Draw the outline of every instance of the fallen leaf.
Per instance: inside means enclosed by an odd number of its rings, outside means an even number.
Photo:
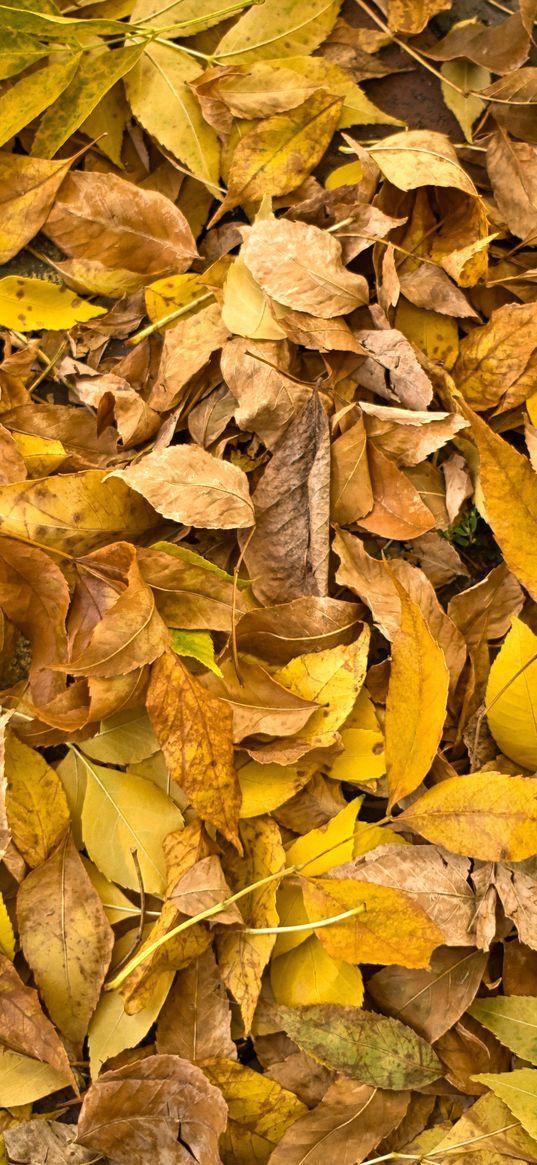
[[[177,1056],[156,1055],[101,1075],[91,1086],[84,1098],[77,1131],[77,1143],[107,1155],[111,1153],[118,1162],[140,1165],[147,1159],[147,1153],[166,1154],[170,1165],[179,1165],[186,1160],[186,1153],[201,1165],[222,1165],[218,1150],[218,1140],[226,1125],[226,1105],[219,1090],[208,1083],[201,1069]],[[178,1141],[179,1129],[182,1143]]]
[[[369,1012],[332,1004],[321,1006],[312,1005],[296,1011],[279,1007],[279,1017],[284,1029],[302,1048],[328,1067],[370,1086],[397,1091],[432,1083],[441,1073],[441,1066],[432,1048],[409,1028],[398,1021]]]
[[[412,130],[399,134],[391,135],[370,149],[370,154],[385,176],[400,190],[412,190],[424,185],[455,188],[471,195],[477,195],[475,186],[458,161],[456,153],[448,138],[443,134],[428,130]]]
[[[18,740],[14,734],[8,732],[5,749],[5,769],[7,784],[5,798],[7,817],[13,840],[30,867],[38,866],[47,859],[69,829],[69,811],[61,780],[41,755]]]
[[[303,1165],[307,1161],[312,1165],[324,1165],[327,1153],[334,1153],[343,1160],[349,1153],[357,1159],[367,1157],[383,1137],[392,1131],[400,1122],[408,1106],[409,1093],[392,1094],[347,1080],[338,1080],[331,1085],[320,1103],[314,1109],[297,1120],[284,1135],[270,1158],[270,1165]]]
[[[450,7],[450,0],[418,0],[417,4],[411,3],[406,0],[388,0],[388,21],[391,31],[405,35],[414,35],[422,31],[426,26],[431,18]]]
[[[301,1008],[308,1005],[339,1004],[344,1002],[349,1007],[361,1007],[364,996],[364,985],[360,969],[342,960],[332,958],[316,936],[308,937],[296,948],[272,958],[270,968],[271,987],[277,1003],[290,1008]]]
[[[230,1034],[231,1010],[213,952],[208,950],[178,974],[160,1014],[156,1034],[157,1049],[159,1053],[173,1054],[196,1063],[201,1063],[214,1058],[235,1060],[237,1053]]]
[[[276,903],[277,879],[262,883],[285,868],[285,856],[278,827],[269,816],[241,822],[240,835],[244,849],[244,858],[231,857],[224,864],[234,894],[253,883],[261,883],[242,904],[244,921],[249,928],[278,927]],[[261,987],[262,975],[269,960],[275,941],[275,934],[254,934],[231,932],[218,937],[217,944],[219,970],[224,983],[239,1005],[245,1033],[249,1034]]]
[[[307,594],[324,596],[327,592],[329,513],[329,463],[328,422],[318,394],[314,393],[287,428],[276,448],[272,459],[252,495],[255,517],[255,530],[244,550],[245,563],[251,578],[256,597],[265,604],[286,602]]]
[[[428,790],[397,819],[399,823],[410,826],[412,830],[431,841],[444,846],[454,852],[488,861],[504,860],[521,861],[534,853],[537,812],[537,782],[521,776],[508,777],[498,772],[488,771],[467,776],[450,778]]]
[[[178,783],[193,803],[202,819],[210,822],[240,849],[237,832],[240,792],[233,764],[232,746],[231,713],[223,702],[204,689],[173,654],[167,652],[153,665],[147,697],[147,706],[154,730],[164,753],[171,777]]]
[[[256,223],[242,232],[246,237],[240,252],[243,260],[263,290],[272,298],[297,310],[311,313],[324,318],[346,314],[368,301],[368,291],[365,279],[346,270],[341,261],[341,246],[337,239],[313,226],[284,220],[268,219]],[[278,255],[278,265],[274,265],[273,258],[275,251]]]
[[[433,1044],[457,1022],[472,1002],[479,988],[487,963],[487,953],[470,948],[448,947],[440,946],[432,955],[430,969],[418,970],[409,970],[405,967],[384,967],[373,975],[369,981],[368,988],[374,1003],[377,1007],[403,1021],[425,1039]]]
[[[535,1114],[535,1097],[537,1090],[537,1072],[530,1068],[519,1068],[507,1073],[492,1074],[484,1073],[476,1075],[475,1079],[481,1083],[488,1085],[497,1097],[507,1105],[510,1111],[532,1138],[537,1137],[537,1120]]]
[[[211,226],[227,211],[245,202],[261,200],[264,195],[283,195],[300,185],[322,157],[338,124],[343,102],[342,98],[335,97],[321,88],[313,96],[293,110],[260,121],[238,144],[233,154],[229,174],[227,195],[211,222]]]
[[[17,895],[17,911],[22,947],[51,1017],[66,1037],[77,1047],[81,1047],[107,971],[113,944],[113,935],[100,900],[87,875],[77,851],[67,836],[50,857],[24,879]]]
[[[420,609],[401,584],[394,579],[401,605],[401,624],[392,644],[392,660],[386,705],[385,736],[386,768],[389,792],[388,809],[414,791],[427,775],[441,740],[447,705],[449,675],[441,647],[435,642]],[[421,714],[424,707],[428,708],[427,729],[422,723]]]
[[[97,259],[106,266],[120,266],[147,274],[164,274],[168,271],[185,271],[197,254],[194,239],[185,218],[169,199],[155,191],[141,189],[115,175],[76,171],[68,176],[61,189],[59,198],[46,222],[46,234],[71,258]]]
[[[462,343],[459,358],[453,371],[458,386],[468,404],[480,412],[499,403],[503,394],[517,392],[516,384],[522,379],[529,360],[537,346],[537,315],[534,304],[514,304],[508,303],[493,312],[490,321],[470,334]],[[521,401],[533,390],[529,384],[527,391],[522,388]]]
[[[322,42],[334,26],[340,6],[338,0],[333,0],[327,5],[325,0],[314,0],[311,4],[301,0],[291,3],[287,0],[269,0],[268,4],[258,12],[253,8],[242,15],[232,28],[226,31],[215,52],[216,59],[234,63],[278,57],[284,58],[301,53],[310,53]]]
[[[89,320],[104,314],[104,308],[92,304],[67,291],[66,286],[59,286],[42,279],[11,275],[0,279],[0,324],[4,327],[24,332],[32,332],[42,329],[58,331],[72,327],[75,323]]]
[[[65,1049],[51,1022],[42,1011],[36,991],[23,983],[9,959],[0,954],[0,997],[2,1001],[1,1029],[3,1043],[11,1050],[31,1057],[47,1064],[74,1086],[75,1081]]]
[[[533,772],[537,769],[537,731],[535,707],[537,700],[537,691],[535,683],[537,672],[531,661],[537,654],[537,638],[526,624],[514,618],[509,632],[492,666],[486,692],[486,705],[491,707],[487,714],[487,721],[491,732],[503,753],[520,765]]]
[[[228,462],[220,461],[199,447],[174,446],[163,450],[148,453],[145,458],[123,470],[114,471],[113,479],[118,478],[144,497],[160,513],[176,522],[207,528],[227,529],[254,525],[254,515],[246,478],[242,470]]]
[[[422,909],[399,892],[391,888],[358,882],[353,879],[323,879],[303,878],[301,882],[307,915],[321,943],[332,957],[352,964],[363,963],[400,964],[404,966],[428,967],[433,949],[442,942],[442,933],[429,919]],[[336,916],[356,907],[363,907],[363,912],[352,917],[315,930],[315,921]]]
[[[471,1014],[519,1057],[533,1064],[537,1062],[537,1011],[534,998],[527,996],[510,996],[506,997],[493,997],[489,999],[476,999],[469,1009]]]
[[[217,1059],[204,1065],[203,1072],[224,1098],[228,1109],[228,1124],[221,1142],[226,1161],[232,1161],[239,1165],[249,1165],[255,1152],[256,1165],[266,1165],[272,1150],[289,1127],[306,1112],[305,1107],[295,1095],[245,1065],[225,1059]]]

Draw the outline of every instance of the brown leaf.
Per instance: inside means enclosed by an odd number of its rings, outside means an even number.
[[[20,452],[17,444],[7,428],[0,424],[0,454],[1,458],[0,473],[0,484],[6,484],[24,480],[28,476],[26,463]]]
[[[328,1153],[341,1162],[359,1162],[369,1155],[383,1137],[399,1124],[405,1113],[409,1100],[409,1092],[389,1093],[342,1077],[331,1085],[320,1103],[313,1110],[297,1120],[287,1131],[270,1157],[270,1165],[311,1165],[325,1165]]]
[[[355,638],[361,622],[362,609],[360,605],[326,597],[307,596],[266,609],[256,609],[244,614],[237,624],[236,631],[237,646],[271,663],[282,665],[287,663],[297,654],[305,654],[352,642]]]
[[[254,432],[272,452],[289,424],[310,397],[311,391],[309,386],[300,384],[286,374],[289,370],[290,358],[288,342],[256,341],[234,337],[223,347],[221,359],[222,376],[239,404],[235,412],[235,420],[240,429]]]
[[[320,89],[291,112],[279,114],[261,121],[243,137],[233,153],[228,182],[228,193],[210,224],[214,224],[225,212],[248,201],[261,200],[265,194],[282,195],[297,188],[313,169],[324,153],[338,124],[344,100]]]
[[[230,1036],[231,1010],[212,950],[208,950],[197,958],[190,966],[179,972],[159,1016],[156,1037],[157,1049],[159,1053],[173,1054],[194,1062],[201,1062],[213,1058],[235,1059],[237,1055],[236,1048]]]
[[[356,423],[347,428],[332,444],[331,455],[331,517],[333,521],[343,525],[353,523],[369,513],[373,507],[373,494],[367,456],[367,442],[364,422],[361,415]]]
[[[18,891],[17,910],[22,947],[52,1019],[77,1048],[81,1047],[109,965],[113,943],[113,934],[99,897],[92,885],[72,841],[67,836],[50,858],[26,877]]]
[[[448,614],[461,632],[470,648],[477,648],[483,640],[494,640],[503,637],[509,629],[513,615],[519,614],[524,602],[523,592],[516,579],[503,563],[496,567],[478,583],[453,596],[448,605]]]
[[[318,394],[314,393],[288,427],[252,496],[255,509],[255,532],[245,548],[244,557],[256,597],[264,604],[287,602],[303,595],[326,595],[328,580],[329,461],[328,425],[326,415]]]
[[[36,991],[23,983],[10,960],[5,955],[0,953],[0,1031],[2,1043],[14,1050],[47,1063],[61,1073],[72,1086],[76,1088],[75,1080],[67,1056],[65,1049],[52,1024],[42,1011]]]
[[[294,309],[324,318],[347,314],[368,301],[368,287],[363,276],[353,274],[344,268],[341,257],[341,246],[335,237],[313,226],[281,219],[258,220],[251,228],[243,228],[244,241],[240,255],[258,283],[271,298]],[[274,254],[278,254],[278,263],[274,265]]]
[[[399,846],[391,845],[381,846],[351,863],[339,867],[333,873],[339,877],[354,877],[361,881],[369,881],[399,889],[419,904],[442,931],[449,946],[464,946],[471,945],[477,905],[475,895],[466,881],[470,869],[468,860],[450,854],[433,846]]]
[[[396,1016],[432,1044],[455,1023],[472,1003],[479,988],[487,962],[487,954],[472,948],[450,947],[439,947],[432,955],[430,970],[411,970],[405,967],[386,967],[372,976],[368,983],[368,989],[376,1006],[386,1014]]]
[[[319,706],[312,700],[307,700],[289,691],[253,658],[239,658],[240,678],[236,673],[234,663],[230,660],[224,661],[221,669],[223,678],[213,675],[204,676],[204,686],[217,696],[231,708],[233,716],[233,738],[236,743],[251,735],[289,736],[299,732]]]
[[[422,263],[412,271],[404,272],[400,277],[401,292],[409,301],[419,307],[433,310],[439,313],[451,316],[470,317],[477,318],[477,314],[464,295],[441,268],[432,264]]]
[[[213,352],[222,347],[229,335],[228,329],[223,322],[220,307],[213,303],[198,312],[177,323],[166,331],[158,377],[148,397],[148,404],[158,412],[163,412],[177,405],[183,397],[185,388],[192,377],[207,365]]]
[[[365,416],[365,423],[368,436],[374,441],[375,446],[391,457],[400,465],[418,465],[431,453],[440,448],[465,426],[464,420],[459,414],[406,409],[374,404],[363,401],[359,403]]]
[[[451,0],[418,0],[417,4],[415,0],[388,0],[388,21],[390,29],[394,32],[406,35],[415,35],[424,29],[433,16],[451,7]]]
[[[359,519],[359,524],[363,529],[389,539],[406,540],[417,537],[434,528],[436,524],[434,515],[421,499],[420,494],[409,478],[371,441],[368,445],[368,462],[374,501],[371,511]]]
[[[68,175],[45,225],[46,234],[70,257],[97,260],[110,267],[121,267],[147,274],[164,275],[168,272],[185,271],[198,253],[189,225],[181,212],[167,197],[152,190],[145,190],[115,175],[86,171],[77,171]]]
[[[487,150],[487,168],[496,202],[512,233],[522,239],[533,238],[537,231],[537,148],[527,143],[510,139],[508,134],[499,131],[490,138]]]
[[[161,451],[150,452],[143,459],[123,470],[114,471],[113,477],[118,477],[147,500],[164,516],[176,522],[206,528],[229,529],[251,526],[255,520],[246,477],[242,470],[228,462],[219,460],[201,448],[192,446],[172,446]]]
[[[426,55],[436,60],[452,60],[461,56],[496,73],[503,74],[520,67],[527,59],[529,48],[529,37],[524,28],[520,15],[516,13],[497,25],[488,26],[477,20],[457,24],[434,48],[426,50]]]
[[[205,559],[189,550],[171,543],[157,543],[149,549],[141,548],[138,553],[138,563],[141,575],[153,590],[157,608],[168,626],[186,629],[210,629],[229,632],[232,624],[233,604],[233,581],[231,577]],[[248,611],[249,604],[239,588],[235,597],[235,611],[238,616]]]
[[[386,328],[378,331],[358,331],[357,338],[370,355],[358,370],[359,384],[385,398],[401,404],[407,408],[425,410],[432,399],[433,392],[431,382],[419,363],[412,347],[406,338],[398,330]]]
[[[210,822],[240,849],[237,831],[240,792],[233,764],[232,733],[232,715],[223,702],[204,689],[171,652],[164,655],[153,665],[147,696],[147,707],[155,733],[163,750],[170,775],[182,788],[203,820]]]
[[[244,847],[244,859],[230,854],[225,861],[225,871],[234,893],[253,883],[262,883],[241,901],[243,916],[247,927],[274,927],[278,925],[278,913],[276,907],[277,879],[270,880],[263,886],[263,880],[284,869],[285,855],[278,825],[267,815],[241,822],[240,834]],[[230,932],[220,936],[217,941],[219,970],[223,981],[238,1003],[246,1035],[249,1034],[261,987],[262,974],[269,960],[276,938],[275,934],[250,934],[242,932]]]
[[[198,862],[179,879],[169,894],[170,900],[185,916],[192,917],[217,905],[232,895],[223,872],[220,860],[216,855],[212,854]],[[243,918],[236,904],[232,904],[213,916],[212,921],[221,924],[243,924]]]
[[[25,634],[32,644],[32,658],[30,676],[34,699],[45,702],[64,688],[63,678],[50,672],[51,665],[61,663],[67,658],[67,643],[65,621],[69,605],[69,590],[64,576],[57,564],[41,550],[6,537],[0,537],[0,606],[15,625]]]
[[[102,1074],[86,1093],[80,1115],[77,1133],[78,1143],[95,1151],[111,1155],[114,1160],[125,1165],[146,1165],[149,1155],[163,1165],[184,1165],[193,1160],[202,1165],[222,1165],[218,1150],[218,1140],[225,1127],[227,1108],[219,1090],[211,1085],[199,1068],[175,1055],[155,1055],[118,1069]]]
[[[74,1144],[77,1129],[62,1122],[37,1119],[25,1121],[16,1127],[5,1129],[3,1136],[10,1160],[15,1165],[91,1165],[95,1158],[93,1151]],[[106,1160],[102,1157],[100,1165],[106,1165]]]
[[[70,674],[90,677],[111,678],[131,672],[151,662],[166,650],[169,639],[168,632],[156,608],[153,592],[141,576],[134,547],[126,543],[116,543],[78,560],[77,567],[79,574],[76,635],[71,623],[71,657],[65,668]],[[99,570],[104,572],[104,579],[99,577]]]

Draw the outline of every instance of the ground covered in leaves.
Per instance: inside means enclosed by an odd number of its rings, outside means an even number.
[[[481,1165],[537,1164],[537,72],[532,64],[537,0],[484,4],[489,20],[466,19],[446,0],[266,0],[259,5],[221,0],[99,0],[87,6],[17,0],[2,6],[0,41],[0,562],[2,770],[0,792],[0,1160],[21,1165],[350,1165],[396,1159],[440,1165],[455,1158]],[[439,116],[404,124],[409,88],[428,84]]]

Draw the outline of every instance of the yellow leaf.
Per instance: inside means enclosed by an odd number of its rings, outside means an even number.
[[[367,665],[370,635],[369,628],[365,626],[357,640],[349,645],[342,645],[322,651],[298,656],[274,673],[274,678],[297,696],[318,702],[321,706],[310,718],[307,724],[301,731],[300,736],[310,742],[312,746],[325,747],[337,739],[336,732],[352,711],[355,701],[364,681]]]
[[[348,879],[320,879],[302,878],[302,885],[306,910],[309,920],[313,922],[332,917],[359,906],[364,906],[364,912],[314,931],[330,957],[353,964],[364,963],[392,964],[413,968],[427,968],[433,950],[444,941],[444,935],[421,908],[404,894],[392,888]]]
[[[434,15],[451,7],[451,0],[409,0],[388,0],[388,18],[389,26],[392,31],[406,35],[414,35],[422,31]]]
[[[0,893],[0,952],[4,954],[13,961],[15,955],[15,937],[12,924],[2,895]]]
[[[0,325],[21,332],[32,332],[44,329],[59,331],[70,328],[77,322],[83,322],[104,314],[105,308],[90,304],[69,291],[64,287],[41,279],[18,276],[6,276],[0,280]]]
[[[46,1063],[0,1046],[0,1107],[7,1108],[31,1103],[67,1086],[68,1081],[64,1075]]]
[[[187,309],[197,310],[197,300],[202,297],[205,304],[211,297],[211,293],[199,275],[190,273],[172,275],[155,281],[145,288],[145,296],[146,310],[150,320],[154,323],[161,321],[167,316],[181,309],[185,309],[185,315],[189,314]]]
[[[470,421],[479,452],[480,468],[479,480],[482,488],[487,521],[490,525],[508,566],[533,597],[537,600],[537,477],[528,460],[510,444],[494,433],[490,427],[466,406],[460,406]]]
[[[83,855],[81,855],[82,862],[92,884],[100,897],[107,919],[111,925],[129,918],[138,916],[139,911],[115,883],[108,880],[92,862]]]
[[[457,119],[468,142],[473,142],[472,127],[474,123],[486,107],[485,101],[469,92],[471,90],[481,90],[491,83],[491,75],[488,70],[468,60],[461,59],[442,62],[441,71],[444,77],[458,85],[458,90],[442,81],[442,94],[445,103]]]
[[[242,797],[240,812],[241,819],[255,817],[265,813],[269,813],[293,796],[310,780],[311,770],[303,764],[298,763],[283,766],[275,764],[262,764],[246,757],[237,763],[237,774]]]
[[[455,853],[488,861],[521,861],[537,853],[537,779],[518,776],[511,777],[500,773],[487,771],[466,776],[449,778],[427,791],[398,818],[398,823],[410,826],[414,832]]]
[[[0,155],[0,180],[2,187],[3,220],[0,224],[0,262],[5,263],[16,255],[21,249],[38,231],[46,219],[57,192],[65,176],[70,160],[49,161],[43,158],[32,158],[22,155],[5,152]]]
[[[459,352],[458,329],[456,320],[447,315],[417,307],[405,299],[400,299],[396,310],[395,325],[409,340],[419,348],[433,361],[441,364],[449,370],[454,366]]]
[[[122,539],[134,540],[157,524],[158,519],[152,507],[117,478],[106,479],[105,471],[91,470],[85,472],[60,475],[47,478],[0,486],[0,528],[4,534],[33,539],[44,545],[59,548],[72,554],[84,554],[102,545]]]
[[[72,79],[81,58],[81,53],[75,53],[24,76],[13,84],[0,98],[0,146],[7,142],[57,99]]]
[[[72,837],[78,850],[82,850],[84,846],[82,835],[81,817],[87,782],[86,767],[81,756],[70,749],[66,756],[62,759],[57,767],[56,772],[62,783],[67,800],[71,822]]]
[[[252,339],[271,340],[279,340],[285,337],[285,333],[270,313],[269,301],[247,267],[242,257],[238,255],[229,269],[223,290],[222,320],[231,333]]]
[[[258,122],[237,145],[232,158],[228,183],[228,193],[210,224],[214,224],[227,211],[241,204],[262,199],[264,195],[282,195],[298,187],[311,172],[326,150],[337,126],[343,101],[320,89],[303,104],[288,112]]]
[[[237,848],[241,848],[237,832],[240,801],[240,791],[233,763],[232,712],[226,704],[206,690],[172,653],[165,653],[152,667],[147,697],[147,707],[155,733],[162,747],[170,775],[181,787],[190,799],[200,817],[220,830]],[[178,827],[171,825],[170,830]]]
[[[96,107],[101,99],[135,64],[143,50],[143,43],[110,49],[100,42],[94,49],[82,54],[78,68],[71,81],[43,116],[32,146],[32,155],[47,158],[52,157],[80,126]]]
[[[271,1153],[286,1131],[297,1119],[307,1113],[307,1108],[296,1096],[265,1075],[235,1061],[223,1059],[215,1059],[201,1065],[205,1075],[221,1091],[229,1111],[228,1124],[220,1142],[223,1159],[236,1165],[266,1165]]]
[[[306,863],[304,873],[309,877],[323,874],[332,868],[351,860],[354,855],[354,833],[356,829],[356,819],[363,798],[357,798],[353,800],[324,826],[309,832],[292,843],[286,853],[286,865],[300,867]]]
[[[401,120],[386,113],[373,104],[362,90],[351,79],[348,73],[327,58],[303,55],[285,58],[285,66],[334,95],[343,98],[343,104],[337,129],[344,129],[356,124],[385,124],[400,125],[405,124]],[[272,64],[282,64],[276,61]]]
[[[336,756],[331,764],[328,774],[333,779],[360,784],[376,780],[385,774],[384,736],[377,719],[373,703],[366,689],[362,687],[353,709],[340,731],[343,751]]]
[[[198,101],[188,85],[203,72],[198,63],[184,50],[178,51],[175,45],[159,44],[151,40],[138,62],[125,78],[126,93],[134,115],[151,135],[185,165],[198,179],[214,190],[219,178],[219,145],[215,132],[203,119]]]
[[[7,780],[6,807],[9,824],[15,844],[28,864],[33,867],[42,864],[58,844],[69,827],[70,817],[66,796],[60,778],[40,754],[18,740],[12,733],[7,733],[5,750],[5,768]]]
[[[144,1038],[160,1012],[174,977],[174,970],[163,973],[157,980],[150,1003],[135,1014],[128,1014],[125,1010],[122,997],[118,989],[103,993],[91,1020],[88,1035],[91,1077],[96,1079],[105,1061],[125,1050],[137,1046]],[[131,949],[137,933],[137,929],[129,931],[120,938],[114,948],[113,963],[119,963]]]
[[[351,184],[358,184],[361,180],[363,176],[363,168],[360,161],[356,161],[347,163],[331,171],[325,181],[325,189],[332,190],[344,185]]]
[[[17,910],[22,948],[52,1020],[77,1049],[81,1047],[107,971],[113,946],[113,933],[106,918],[101,902],[89,879],[73,843],[68,836],[51,856],[28,875],[22,883],[17,896]]]
[[[85,846],[90,857],[107,878],[133,890],[139,890],[139,885],[131,850],[136,848],[144,887],[147,892],[162,895],[165,889],[166,871],[163,842],[168,833],[182,828],[183,822],[181,813],[171,800],[157,786],[141,777],[104,767],[85,760],[88,779],[82,814],[82,829]]]
[[[261,7],[254,6],[244,13],[224,35],[216,49],[214,55],[219,64],[246,62],[257,60],[293,56],[299,53],[307,54],[320,45],[334,26],[342,0],[266,0]]]
[[[530,628],[518,618],[514,618],[509,632],[491,668],[486,694],[486,706],[492,705],[487,715],[490,730],[501,751],[512,760],[534,773],[537,769],[537,637]],[[516,674],[523,668],[521,675]]]
[[[449,683],[449,675],[443,651],[433,637],[420,608],[409,596],[405,589],[394,576],[393,580],[401,601],[401,624],[392,644],[392,660],[386,708],[385,726],[386,744],[386,767],[389,790],[389,809],[419,786],[429,770],[440,742],[445,718]]]
[[[262,974],[269,960],[275,941],[275,935],[255,935],[238,932],[223,933],[218,941],[218,964],[223,981],[239,1004],[245,1033],[249,1034],[261,987]],[[233,893],[284,869],[285,859],[279,828],[271,818],[267,816],[241,822],[240,834],[244,847],[244,858],[230,857],[225,864],[225,873]],[[278,883],[276,879],[253,891],[241,903],[243,917],[248,927],[273,927],[278,925],[278,916],[275,903]]]
[[[303,892],[300,882],[295,878],[287,878],[280,883],[276,898],[276,904],[280,927],[304,927],[303,930],[287,932],[283,931],[277,935],[272,954],[273,959],[294,949],[314,934],[313,927],[309,930],[307,926],[309,919],[305,909]]]
[[[53,439],[31,434],[13,432],[12,436],[25,463],[30,478],[45,477],[55,472],[68,456],[68,453],[60,441]]]
[[[270,969],[272,990],[277,1003],[294,1008],[301,1008],[310,1004],[338,1003],[358,1007],[362,1006],[364,992],[362,976],[357,967],[331,957],[316,936],[309,938],[297,948],[272,960]]]

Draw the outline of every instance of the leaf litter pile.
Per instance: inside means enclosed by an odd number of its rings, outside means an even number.
[[[260,6],[211,0],[102,0],[83,6],[17,0],[2,6],[0,41],[0,328],[0,664],[2,769],[0,807],[0,1121],[3,1161],[31,1165],[323,1165],[395,1160],[503,1165],[537,1161],[537,69],[532,63],[537,0],[489,4],[490,20],[461,20],[449,1],[264,0]],[[392,97],[432,74],[444,131],[406,126]]]

